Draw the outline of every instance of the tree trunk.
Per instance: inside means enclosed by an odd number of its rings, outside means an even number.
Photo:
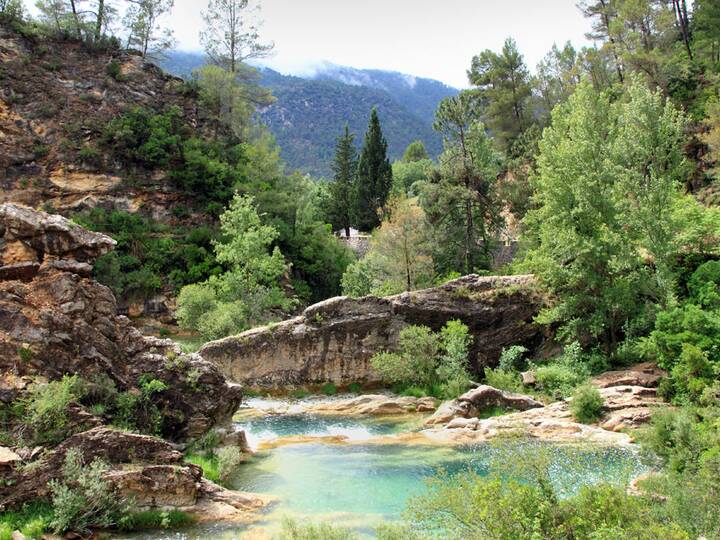
[[[616,44],[615,40],[612,36],[610,30],[610,18],[607,12],[607,5],[605,0],[600,0],[602,8],[602,14],[601,16],[606,29],[612,52],[615,62],[616,66],[616,70],[619,78],[619,81],[622,85],[624,82],[624,78],[620,60],[616,50]]]
[[[102,30],[103,24],[105,17],[105,4],[104,0],[98,0],[98,7],[96,23],[95,30],[94,41],[96,44],[100,41],[102,34]]]
[[[76,33],[78,39],[82,40],[82,34],[79,16],[77,10],[75,0],[70,0],[73,17],[75,23]]]
[[[686,0],[673,0],[673,5],[678,25],[689,60],[692,61],[693,57],[692,50],[690,44],[689,20],[688,18]]]

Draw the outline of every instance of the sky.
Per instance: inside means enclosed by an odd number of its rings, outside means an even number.
[[[260,0],[263,39],[276,43],[273,57],[264,59],[262,63],[284,73],[304,74],[323,61],[360,68],[386,69],[439,80],[456,87],[467,87],[466,72],[474,55],[485,49],[499,50],[508,35],[515,39],[531,71],[556,41],[560,45],[569,40],[578,47],[588,43],[583,35],[589,30],[589,23],[576,7],[577,0]],[[200,50],[199,35],[202,25],[201,12],[207,5],[205,0],[175,0],[175,7],[165,22],[173,28],[181,50]]]

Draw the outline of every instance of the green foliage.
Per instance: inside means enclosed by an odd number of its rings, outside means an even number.
[[[646,355],[656,358],[661,366],[671,374],[662,389],[667,397],[671,397],[678,403],[698,403],[705,392],[712,388],[720,373],[720,364],[717,359],[720,352],[720,262],[710,261],[699,266],[687,281],[688,299],[680,305],[658,313],[655,323],[655,327],[650,336],[642,345]]]
[[[219,483],[221,478],[220,475],[219,465],[217,457],[213,454],[192,454],[184,456],[185,461],[198,466],[202,469],[204,477],[214,482]]]
[[[337,392],[337,388],[335,384],[331,383],[327,383],[323,385],[322,389],[321,389],[323,394],[328,395],[335,395]]]
[[[370,240],[370,248],[365,257],[349,266],[343,278],[343,292],[347,295],[356,297],[370,294],[384,296],[431,286],[435,279],[428,235],[428,227],[424,213],[413,199],[392,200],[387,204],[389,216],[373,234]]]
[[[485,368],[485,384],[501,390],[517,393],[523,392],[523,387],[520,375],[517,371],[509,371],[499,368],[494,369],[490,368]]]
[[[514,141],[528,125],[531,114],[529,100],[532,91],[529,72],[513,38],[507,38],[500,53],[486,50],[473,58],[471,68],[468,73],[469,80],[474,86],[478,101],[486,105],[484,113],[484,121],[495,134],[502,148],[509,149]]]
[[[212,243],[215,233],[209,228],[201,226],[187,230],[183,229],[169,230],[148,218],[120,211],[108,211],[98,208],[77,215],[73,218],[75,222],[91,230],[106,233],[119,243],[114,251],[98,259],[93,270],[97,280],[110,287],[120,297],[135,300],[149,297],[166,284],[179,288],[186,284],[206,279],[220,270],[212,250]]]
[[[37,384],[32,387],[28,396],[20,401],[20,405],[23,411],[23,422],[29,426],[34,432],[35,441],[39,444],[49,443],[56,444],[60,442],[70,435],[68,421],[68,409],[72,402],[77,402],[80,396],[80,389],[77,376],[66,376],[58,381],[52,381],[46,384]]]
[[[112,59],[106,66],[106,72],[108,76],[115,80],[119,82],[123,80],[122,70],[122,66],[120,62],[116,59]]]
[[[262,224],[252,198],[235,196],[228,210],[221,217],[221,229],[223,240],[214,244],[217,260],[228,268],[227,272],[201,283],[184,287],[179,294],[177,316],[182,327],[199,331],[206,339],[215,339],[239,332],[259,323],[267,321],[275,310],[286,311],[293,305],[279,285],[288,268],[280,251],[276,246],[271,252],[270,247],[278,233],[273,227]]]
[[[296,521],[286,518],[282,522],[282,530],[279,536],[275,537],[276,540],[357,540],[358,536],[354,533],[347,529],[332,526],[326,523],[316,524],[306,524],[302,525]]]
[[[0,540],[12,540],[12,533],[17,530],[21,532],[28,540],[40,540],[45,532],[50,530],[49,526],[53,516],[53,510],[48,502],[41,500],[37,500],[26,504],[19,508],[14,510],[6,510],[0,513]]]
[[[569,397],[577,387],[585,382],[590,375],[590,370],[586,361],[586,357],[583,353],[579,343],[575,342],[565,347],[563,355],[543,365],[531,365],[536,377],[536,388],[554,399]]]
[[[503,349],[501,353],[498,366],[500,370],[508,372],[513,371],[521,371],[525,369],[527,365],[527,361],[525,355],[529,352],[526,347],[519,345],[515,345]]]
[[[373,107],[371,114],[364,144],[359,156],[353,203],[353,222],[358,229],[364,231],[370,231],[380,224],[379,213],[384,207],[389,195],[392,184],[392,170],[387,155],[387,144],[381,128],[377,110]]]
[[[156,398],[168,389],[167,385],[161,381],[145,375],[140,378],[137,388],[133,388],[117,395],[115,406],[112,417],[112,423],[121,428],[133,430],[154,435],[161,435],[163,431],[164,414],[156,402]]]
[[[583,538],[598,540],[621,539],[634,539],[651,540],[657,538],[687,540],[691,538],[681,527],[655,514],[655,503],[651,497],[628,495],[624,486],[604,484],[581,487],[577,493],[567,494],[557,491],[551,479],[553,460],[546,448],[516,449],[500,447],[498,457],[493,462],[487,477],[473,472],[450,476],[444,473],[429,481],[427,491],[409,502],[406,514],[411,529],[424,538],[432,538],[435,531],[442,530],[444,538],[470,540],[492,538],[503,540],[534,540],[538,538],[557,540],[569,540]]]
[[[417,161],[396,161],[392,164],[393,184],[392,192],[396,196],[411,196],[418,195],[423,182],[427,181],[433,169],[433,163],[429,158]]]
[[[496,235],[502,222],[500,214],[501,209],[496,187],[499,170],[500,157],[480,120],[480,113],[472,94],[465,92],[456,97],[447,99],[439,104],[434,127],[443,136],[445,150],[439,159],[440,167],[431,173],[427,182],[420,185],[420,202],[432,227],[433,245],[433,256],[437,273],[446,274],[458,271],[465,274],[489,268],[490,256]]]
[[[581,84],[566,103],[554,109],[552,126],[544,131],[534,182],[537,192],[534,203],[539,207],[529,213],[525,222],[537,246],[528,255],[529,265],[559,300],[554,306],[544,311],[539,321],[562,323],[562,334],[570,340],[581,337],[594,339],[601,343],[606,354],[614,352],[624,333],[646,331],[638,322],[649,320],[654,309],[671,301],[674,286],[673,257],[685,246],[698,244],[697,238],[707,237],[711,230],[699,230],[700,207],[679,191],[686,169],[682,152],[685,118],[658,93],[652,93],[636,80],[628,87],[626,99],[612,102],[608,95],[598,93],[587,84]],[[648,253],[655,262],[653,268],[644,264],[642,253]],[[694,214],[693,218],[681,217],[686,211]]]
[[[96,460],[89,464],[85,464],[81,454],[74,450],[68,450],[62,470],[62,480],[52,480],[49,485],[54,515],[50,526],[55,533],[62,533],[68,531],[87,533],[93,528],[108,528],[119,523],[128,511],[127,502],[117,494],[103,476],[108,467],[103,462]]]
[[[592,385],[584,385],[577,388],[572,398],[570,408],[576,421],[582,423],[589,424],[594,422],[602,416],[603,412],[603,407],[604,401],[598,389]]]
[[[430,159],[429,158],[427,151],[423,142],[418,140],[409,144],[403,154],[401,161],[407,163],[418,162]]]
[[[449,321],[440,334],[433,333],[429,328],[420,326],[409,326],[401,331],[399,339],[399,353],[383,352],[377,353],[371,360],[371,364],[385,382],[395,386],[402,392],[418,388],[423,395],[431,394],[450,399],[456,397],[467,390],[469,382],[467,359],[469,346],[471,342],[467,327],[459,321]]]
[[[344,134],[337,139],[334,161],[332,165],[333,179],[329,187],[328,207],[326,211],[334,230],[345,232],[346,237],[350,237],[350,229],[353,223],[353,214],[354,191],[356,187],[357,161],[356,151],[353,143],[354,135],[350,133],[348,125],[346,123]]]
[[[172,107],[160,114],[155,114],[150,110],[139,107],[132,107],[121,116],[110,121],[104,128],[101,143],[110,149],[117,157],[130,164],[137,164],[148,168],[167,167],[174,164],[182,158],[182,140],[188,136],[187,128],[183,125],[182,112],[178,107]]]

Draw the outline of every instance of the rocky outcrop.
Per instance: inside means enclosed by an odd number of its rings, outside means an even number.
[[[216,365],[229,379],[253,386],[265,387],[332,382],[341,386],[352,383],[378,383],[379,379],[370,366],[370,359],[376,352],[394,349],[397,345],[400,331],[408,325],[425,325],[437,331],[449,320],[460,319],[468,326],[473,337],[471,363],[474,369],[495,364],[503,348],[518,342],[534,348],[542,341],[542,330],[532,322],[542,301],[535,289],[533,276],[482,277],[471,275],[450,282],[440,287],[383,298],[369,296],[357,299],[345,297],[334,298],[309,307],[297,318],[253,330],[205,345],[199,352],[202,357]]]
[[[173,342],[144,336],[132,326],[126,317],[117,316],[117,304],[112,292],[86,275],[95,258],[113,248],[114,242],[106,236],[87,231],[60,217],[13,205],[1,205],[0,210],[0,256],[7,257],[7,246],[21,244],[25,250],[14,249],[13,253],[21,252],[35,256],[34,270],[19,278],[0,274],[0,396],[6,402],[12,401],[24,389],[23,378],[54,380],[68,374],[78,374],[85,378],[102,375],[110,379],[120,391],[136,389],[142,377],[163,381],[167,388],[154,398],[163,414],[163,435],[176,439],[200,436],[213,426],[229,419],[239,404],[242,394],[237,386],[229,385],[216,367],[196,355],[183,355]]]
[[[570,409],[570,400],[564,400],[545,406],[536,406],[524,411],[483,419],[465,413],[466,409],[453,402],[443,404],[426,423],[432,427],[421,432],[427,437],[434,441],[462,443],[481,442],[502,435],[521,435],[548,441],[565,442],[592,442],[612,444],[627,444],[632,440],[626,431],[640,427],[649,421],[654,410],[664,404],[657,396],[655,387],[662,372],[651,364],[641,364],[621,371],[607,372],[592,380],[598,387],[604,403],[604,415],[595,425],[587,425],[576,422]],[[626,385],[622,382],[639,382],[650,386]]]
[[[135,510],[154,509],[179,509],[196,515],[201,519],[249,519],[249,513],[258,510],[268,503],[269,499],[244,493],[229,491],[203,478],[201,469],[195,465],[183,463],[183,455],[167,442],[154,437],[128,433],[103,427],[99,427],[70,437],[58,447],[42,456],[27,468],[17,467],[4,473],[5,484],[0,485],[0,508],[14,507],[26,501],[47,496],[50,492],[49,482],[62,479],[62,466],[69,451],[77,452],[86,465],[99,459],[109,467],[103,476],[114,487],[118,496],[129,500]],[[18,465],[20,457],[13,464]]]
[[[311,414],[352,416],[388,416],[405,415],[409,413],[425,413],[435,411],[436,407],[435,399],[431,397],[418,398],[409,396],[393,396],[381,394],[368,394],[353,398],[327,401],[304,407],[303,412]]]
[[[525,395],[506,392],[487,385],[482,385],[469,391],[456,399],[443,403],[436,413],[426,420],[425,425],[432,425],[445,424],[457,418],[466,419],[476,417],[489,408],[499,408],[506,410],[526,411],[530,409],[544,407],[543,403]]]

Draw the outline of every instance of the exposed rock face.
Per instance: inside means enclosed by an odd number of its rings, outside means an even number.
[[[110,289],[79,273],[115,244],[109,237],[80,229],[63,218],[12,205],[2,205],[0,209],[0,254],[4,253],[3,246],[19,242],[37,255],[34,272],[30,272],[21,279],[0,275],[0,369],[1,397],[7,402],[22,389],[16,383],[18,377],[29,376],[56,380],[66,374],[79,374],[86,378],[96,374],[107,375],[121,391],[136,388],[142,376],[164,381],[168,388],[158,398],[158,405],[164,413],[163,434],[178,439],[199,436],[213,426],[230,418],[241,400],[239,387],[228,385],[217,368],[195,355],[183,355],[171,341],[145,337],[132,327],[128,319],[117,315],[117,304]]]
[[[370,366],[370,358],[378,351],[396,349],[400,331],[408,325],[425,325],[437,331],[449,320],[460,319],[469,327],[474,339],[471,354],[473,368],[495,364],[504,346],[520,343],[535,347],[542,339],[542,329],[532,323],[542,300],[536,295],[533,276],[482,277],[470,275],[435,288],[384,298],[370,296],[358,299],[343,297],[334,298],[307,308],[301,316],[281,323],[251,330],[239,335],[207,344],[198,352],[202,357],[218,366],[227,377],[234,381],[262,387],[331,382],[342,385],[354,382],[377,383],[379,379]]]
[[[483,411],[495,407],[523,411],[535,408],[544,407],[544,404],[528,396],[503,391],[487,385],[482,385],[471,390],[454,400],[443,403],[436,413],[425,421],[426,425],[445,424],[456,418],[466,419],[477,416]]]
[[[154,437],[128,433],[101,427],[72,436],[43,457],[31,471],[24,471],[20,468],[9,471],[3,477],[11,482],[0,485],[0,509],[19,505],[26,501],[49,494],[49,481],[61,478],[65,457],[70,450],[78,452],[87,465],[98,458],[110,466],[104,476],[117,491],[118,495],[130,500],[136,510],[149,509],[180,509],[195,514],[201,519],[249,519],[249,513],[265,506],[270,499],[227,490],[203,478],[201,469],[195,465],[182,463],[183,455],[165,441]]]

